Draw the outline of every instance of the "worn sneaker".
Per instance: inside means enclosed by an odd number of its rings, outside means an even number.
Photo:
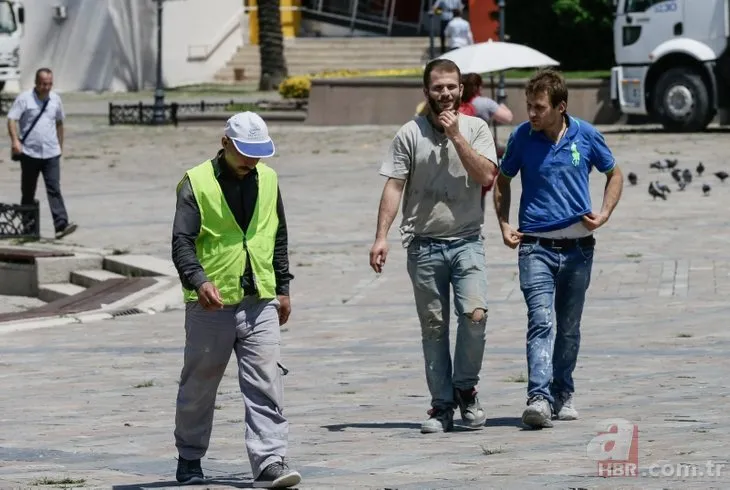
[[[204,484],[204,475],[201,468],[200,459],[194,460],[187,460],[179,456],[177,468],[176,478],[179,483],[184,485]]]
[[[56,230],[55,237],[56,239],[60,239],[74,232],[78,228],[77,224],[69,222],[65,227],[57,231]]]
[[[421,429],[421,433],[427,433],[448,432],[453,429],[453,410],[449,409],[433,408],[427,412],[430,417],[422,423]]]
[[[576,420],[578,417],[578,413],[573,404],[573,394],[564,392],[558,394],[555,399],[554,407],[557,419],[560,420]]]
[[[463,422],[468,426],[474,428],[483,428],[486,421],[486,414],[480,405],[475,387],[468,390],[455,389],[455,398],[458,404]]]
[[[268,465],[255,480],[253,484],[253,488],[287,488],[299,484],[301,480],[301,475],[296,471],[290,469],[287,464],[282,461],[273,463]]]
[[[523,413],[522,418],[523,423],[531,428],[536,429],[548,428],[553,427],[551,420],[552,411],[549,402],[541,396],[537,396],[530,399],[527,407]]]

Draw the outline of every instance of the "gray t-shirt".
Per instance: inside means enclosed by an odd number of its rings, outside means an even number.
[[[414,236],[419,236],[444,239],[453,239],[472,236],[480,233],[484,218],[482,186],[470,178],[461,162],[453,144],[443,133],[436,130],[425,116],[418,116],[401,127],[395,136],[380,169],[380,175],[406,180],[402,208],[403,219],[400,228],[403,246],[407,247]],[[493,162],[497,162],[494,140],[487,124],[480,118],[459,114],[459,124],[460,132],[475,151]]]
[[[477,96],[471,100],[476,112],[476,115],[481,118],[488,122],[491,120],[494,115],[499,109],[499,104],[491,98],[481,96]]]

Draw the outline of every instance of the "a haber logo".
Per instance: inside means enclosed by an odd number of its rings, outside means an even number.
[[[624,419],[607,419],[599,422],[596,427],[598,435],[589,442],[587,448],[587,455],[597,462],[598,477],[638,477],[638,426]]]

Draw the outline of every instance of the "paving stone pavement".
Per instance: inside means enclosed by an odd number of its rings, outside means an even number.
[[[491,302],[480,395],[490,417],[484,430],[424,436],[418,432],[428,406],[418,326],[402,250],[394,227],[387,268],[379,278],[366,266],[383,180],[377,175],[378,163],[395,127],[317,128],[273,125],[279,156],[269,162],[279,173],[290,229],[293,313],[284,335],[284,364],[291,370],[286,380],[286,412],[291,422],[291,461],[304,475],[303,488],[729,488],[730,468],[726,451],[728,378],[727,364],[730,269],[728,214],[730,182],[723,186],[711,173],[729,167],[730,141],[722,131],[688,136],[609,130],[606,136],[625,172],[636,172],[640,185],[625,187],[624,198],[609,223],[599,233],[592,283],[584,316],[582,346],[576,375],[579,421],[557,423],[551,430],[527,431],[518,426],[525,399],[524,306],[517,282],[516,253],[502,246],[490,203],[485,228]],[[0,342],[0,488],[54,487],[65,477],[87,488],[161,488],[174,485],[175,453],[173,437],[174,405],[182,358],[182,312],[178,310],[152,316],[140,315],[102,322],[5,333]],[[69,211],[81,228],[66,240],[86,246],[168,257],[175,186],[185,169],[214,154],[221,132],[212,127],[146,128],[109,128],[101,118],[70,118],[62,184]],[[215,488],[247,487],[251,476],[243,445],[243,409],[233,362],[221,383],[211,446],[203,465]],[[599,478],[586,450],[600,420],[622,418],[639,426],[640,478]],[[645,189],[652,178],[672,183],[668,173],[649,172],[648,163],[659,158],[678,158],[682,167],[704,162],[708,174],[664,202],[651,200]],[[18,168],[0,153],[0,201],[19,199]],[[46,199],[40,184],[43,234],[52,233]],[[592,189],[595,206],[600,205],[604,177],[593,174]],[[727,466],[708,475],[707,461]],[[698,187],[705,181],[714,187],[706,198]],[[11,300],[0,297],[4,309]]]

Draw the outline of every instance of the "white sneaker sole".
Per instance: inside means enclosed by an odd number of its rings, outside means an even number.
[[[545,417],[538,412],[529,411],[525,411],[522,416],[522,423],[534,429],[551,428],[554,426],[550,419]]]
[[[463,414],[461,419],[463,424],[467,427],[474,429],[480,429],[484,428],[487,418],[486,414],[483,412],[482,416],[479,419],[473,420],[466,419]]]
[[[578,413],[574,411],[573,412],[567,413],[558,413],[557,418],[558,420],[565,421],[577,420],[578,418]]]
[[[300,483],[301,481],[301,476],[297,471],[292,471],[287,474],[278,478],[272,482],[270,481],[264,481],[258,482],[254,481],[253,488],[284,488],[291,487]]]

